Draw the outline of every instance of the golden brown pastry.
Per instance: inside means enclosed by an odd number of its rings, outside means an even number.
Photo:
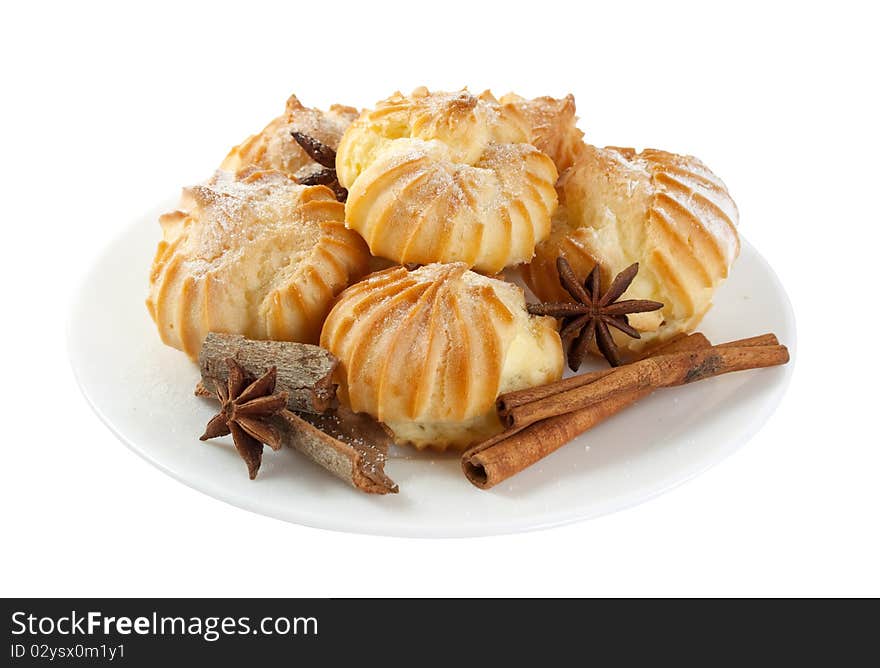
[[[545,96],[532,99],[526,99],[512,93],[500,97],[501,104],[511,105],[519,111],[526,120],[530,133],[530,142],[553,160],[560,175],[574,163],[585,147],[583,132],[576,127],[577,117],[574,97],[570,94],[561,99]]]
[[[536,242],[546,237],[557,198],[554,186],[558,173],[551,159],[529,143],[530,129],[525,117],[512,105],[502,105],[488,92],[475,96],[465,90],[453,93],[433,92],[421,87],[408,96],[397,93],[361,115],[347,130],[339,145],[336,165],[340,183],[350,191],[346,205],[346,224],[364,237],[373,254],[401,263],[462,262],[483,272],[496,273],[506,266],[530,260]]]
[[[339,358],[342,373],[340,395],[347,398],[353,410],[369,413],[385,423],[394,433],[397,441],[442,450],[449,446],[460,448],[501,430],[494,406],[499,393],[559,380],[564,362],[561,344],[554,319],[528,315],[522,290],[516,285],[469,271],[465,263],[427,265],[412,271],[400,266],[371,275],[343,292],[324,324],[320,344]]]
[[[292,177],[279,171],[249,170],[236,175],[219,170],[208,183],[184,189],[179,209],[160,217],[164,238],[159,244],[151,271],[148,307],[164,342],[196,358],[203,339],[209,331],[242,334],[250,338],[317,342],[323,320],[335,296],[366,270],[370,254],[359,236],[343,226],[344,209],[327,187],[298,185]]]
[[[723,182],[696,158],[648,148],[640,153],[628,148],[599,148],[586,145],[576,164],[561,177],[559,187],[563,203],[554,216],[552,235],[537,247],[535,261],[522,268],[522,277],[539,298],[546,301],[570,299],[559,284],[555,266],[557,255],[564,255],[582,280],[598,261],[602,267],[604,284],[634,261],[640,264],[639,273],[623,298],[656,300],[665,304],[663,310],[629,316],[630,323],[643,333],[639,341],[616,333],[615,340],[622,349],[638,350],[667,339],[678,333],[693,331],[711,305],[712,294],[726,276],[740,249],[737,231],[738,211]]]
[[[355,108],[333,104],[328,111],[304,107],[295,95],[291,95],[286,104],[285,113],[271,121],[260,133],[253,135],[231,150],[221,165],[221,169],[235,172],[248,167],[281,170],[301,180],[321,170],[321,166],[312,160],[292,137],[291,131],[299,131],[335,150],[344,131],[359,114]]]

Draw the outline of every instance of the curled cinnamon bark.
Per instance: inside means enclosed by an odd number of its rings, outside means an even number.
[[[713,347],[703,335],[693,335],[672,341],[645,360],[652,363],[637,367],[643,361],[598,374],[583,374],[580,383],[550,384],[548,388],[562,388],[562,392],[539,389],[530,396],[539,396],[531,403],[521,403],[523,396],[507,395],[508,414],[522,414],[521,408],[543,403],[544,419],[516,424],[503,433],[464,452],[461,461],[463,472],[470,482],[481,489],[488,489],[527,468],[574,438],[653,392],[658,387],[689,382],[735,370],[788,362],[788,352],[771,333]],[[548,400],[571,392],[578,392],[585,403],[581,406],[564,401],[556,414],[547,414]]]
[[[654,389],[686,384],[711,377],[737,371],[779,365],[789,362],[788,349],[781,345],[755,346],[741,346],[727,345],[655,356],[624,366],[588,384],[555,394],[508,410],[500,417],[506,428],[524,427],[537,421],[590,406],[615,395],[645,388]]]
[[[196,387],[196,396],[218,399],[209,389],[226,382],[230,371],[226,360],[231,359],[251,375],[261,375],[270,367],[276,367],[274,390],[286,397],[286,408],[267,418],[280,437],[280,443],[298,450],[331,473],[362,492],[374,494],[398,493],[398,486],[383,471],[391,438],[383,426],[371,417],[336,406],[336,386],[331,379],[337,364],[336,358],[326,350],[317,346],[292,342],[251,340],[239,335],[210,333],[203,344],[199,358],[202,381]]]
[[[498,397],[496,404],[499,415],[503,417],[514,408],[569,390],[584,386],[608,375],[614,372],[616,368],[607,368],[581,374],[552,383],[507,393]],[[689,335],[680,335],[651,351],[640,359],[661,354],[710,347],[712,343],[701,333],[693,333]]]
[[[398,493],[398,485],[383,472],[388,449],[392,439],[377,422],[366,416],[341,408],[323,415],[305,414],[298,415],[288,410],[282,411],[277,420],[284,444],[294,448],[331,473],[362,492],[374,494]]]

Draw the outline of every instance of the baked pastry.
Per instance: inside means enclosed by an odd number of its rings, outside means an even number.
[[[338,147],[336,166],[340,183],[350,191],[346,205],[346,224],[364,237],[373,254],[401,263],[462,262],[483,272],[496,273],[506,266],[530,260],[536,243],[549,234],[550,216],[558,201],[554,186],[558,173],[551,159],[529,143],[529,126],[522,114],[511,105],[501,105],[488,91],[476,97],[465,90],[453,93],[433,92],[421,87],[408,96],[397,93],[362,114],[345,133]]]
[[[320,343],[341,361],[340,396],[346,397],[353,411],[369,413],[389,426],[398,442],[439,449],[463,447],[502,430],[494,406],[498,394],[560,379],[563,365],[562,345],[553,319],[528,315],[522,290],[513,284],[474,273],[463,263],[426,265],[411,271],[399,266],[372,275],[343,292],[324,324]]]
[[[597,261],[602,266],[604,284],[633,262],[639,262],[639,273],[623,298],[655,300],[665,304],[662,310],[628,316],[631,324],[643,334],[639,341],[616,333],[615,341],[622,349],[639,350],[695,328],[709,308],[714,291],[724,279],[739,250],[737,209],[723,182],[698,159],[649,148],[640,153],[628,148],[585,146],[581,157],[559,180],[562,204],[554,216],[552,234],[536,248],[536,259],[522,269],[523,278],[536,295],[544,301],[568,301],[568,297],[559,283],[555,263],[560,254],[566,257],[580,279],[584,279]]]
[[[236,172],[248,167],[281,170],[301,181],[324,169],[310,158],[294,139],[291,133],[297,131],[309,136],[335,150],[344,131],[358,115],[356,108],[340,105],[332,105],[328,111],[304,107],[294,94],[287,100],[285,113],[271,121],[260,133],[253,135],[231,150],[221,165],[220,169]]]
[[[355,278],[365,272],[370,255],[360,236],[344,227],[344,209],[327,187],[298,185],[292,177],[279,171],[247,170],[236,175],[219,170],[209,182],[183,190],[179,210],[160,216],[164,239],[159,243],[151,271],[148,307],[164,342],[196,358],[203,339],[209,331],[243,334],[249,338],[317,342],[323,321],[333,299]]]
[[[561,99],[545,96],[532,99],[526,99],[512,93],[500,97],[501,104],[513,106],[520,112],[526,121],[530,134],[530,142],[553,160],[560,175],[571,166],[586,147],[583,139],[584,133],[576,126],[577,118],[574,96],[570,94]]]

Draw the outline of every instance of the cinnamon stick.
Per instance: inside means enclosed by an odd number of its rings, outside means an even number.
[[[515,427],[471,448],[463,453],[461,463],[465,475],[477,487],[488,489],[537,462],[577,436],[648,394],[648,389],[625,396],[621,396],[586,409],[544,420],[538,423],[521,427]],[[697,333],[687,336],[677,337],[652,352],[657,355],[709,348],[711,344],[704,335]],[[553,389],[562,387],[563,391],[590,383],[587,378],[599,379],[611,373],[614,368],[601,371],[584,374],[567,380],[581,379],[577,385],[562,381],[535,388],[532,395],[544,398],[551,395]],[[528,394],[524,391],[507,395],[517,401]]]
[[[775,334],[770,333],[760,335],[719,344],[715,346],[720,348],[739,347],[777,346],[780,345],[778,339]]]
[[[464,452],[461,459],[462,470],[469,481],[479,488],[488,489],[531,466],[581,434],[651,393],[650,389],[643,389],[635,392],[619,395],[585,409],[546,419],[523,428],[516,428]]]
[[[648,385],[610,395],[605,399],[580,409],[554,416],[529,424],[514,427],[495,437],[473,447],[463,453],[461,463],[464,474],[472,484],[483,489],[488,489],[525,469],[556,450],[569,441],[653,392],[655,387]],[[730,349],[740,351],[745,348],[756,347],[780,348],[775,335],[769,334],[724,344],[712,348],[705,337],[686,337],[653,352],[656,357],[660,357],[678,354],[687,355],[689,351],[709,352],[714,349]]]
[[[588,372],[543,385],[503,394],[498,397],[496,404],[499,414],[503,417],[513,408],[591,383],[612,373],[616,368],[609,368]],[[670,340],[656,348],[640,359],[666,353],[710,347],[712,343],[701,333],[693,333],[689,335],[681,335]]]
[[[789,362],[788,349],[781,345],[727,346],[722,345],[700,350],[672,353],[649,358],[621,367],[591,383],[565,391],[510,409],[500,416],[506,428],[523,427],[540,420],[585,408],[620,393],[632,392],[644,388],[658,388],[685,384],[706,378],[737,371],[773,366]]]
[[[462,467],[469,480],[480,488],[488,488],[504,480],[538,461],[581,433],[643,396],[632,396],[629,402],[604,402],[604,408],[588,409],[542,421],[536,425],[515,427],[469,449],[462,455]],[[503,396],[510,408],[527,403],[527,397],[545,398],[555,393],[582,386],[606,376],[615,370],[609,368]],[[712,345],[701,332],[685,336],[676,337],[653,351],[655,355],[708,348]]]
[[[338,362],[330,352],[318,346],[293,342],[252,340],[239,335],[210,332],[207,336],[199,353],[199,365],[202,376],[202,386],[196,388],[196,394],[201,395],[210,390],[216,382],[226,382],[228,375],[227,358],[234,358],[249,374],[258,377],[273,365],[277,367],[276,391],[288,393],[287,409],[295,411],[314,413],[322,413],[336,407],[336,386],[333,381],[333,374]]]

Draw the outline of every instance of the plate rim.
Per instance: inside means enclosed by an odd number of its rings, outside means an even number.
[[[417,525],[399,526],[364,524],[347,518],[298,512],[283,514],[270,507],[261,506],[249,496],[221,488],[216,484],[205,482],[211,477],[192,479],[178,473],[161,459],[123,434],[99,406],[83,382],[76,360],[80,355],[73,349],[77,317],[86,296],[86,288],[92,281],[100,263],[114,245],[120,243],[148,218],[166,207],[154,207],[113,235],[93,257],[87,270],[80,276],[69,303],[65,327],[66,352],[71,371],[81,394],[92,411],[114,436],[131,451],[166,475],[192,489],[234,507],[277,520],[310,528],[364,535],[411,538],[467,538],[506,535],[544,530],[586,521],[619,512],[647,502],[692,480],[719,464],[749,443],[779,407],[790,385],[797,359],[797,333],[796,318],[791,300],[778,275],[760,252],[740,234],[741,248],[748,248],[774,283],[777,293],[781,295],[782,317],[791,327],[791,340],[786,342],[791,354],[791,361],[783,368],[782,377],[774,386],[772,393],[754,414],[737,439],[732,439],[714,455],[678,475],[667,474],[654,485],[601,501],[580,512],[557,510],[539,521],[520,523],[510,520],[489,522],[484,525],[455,527],[454,523],[434,524],[423,527]]]

